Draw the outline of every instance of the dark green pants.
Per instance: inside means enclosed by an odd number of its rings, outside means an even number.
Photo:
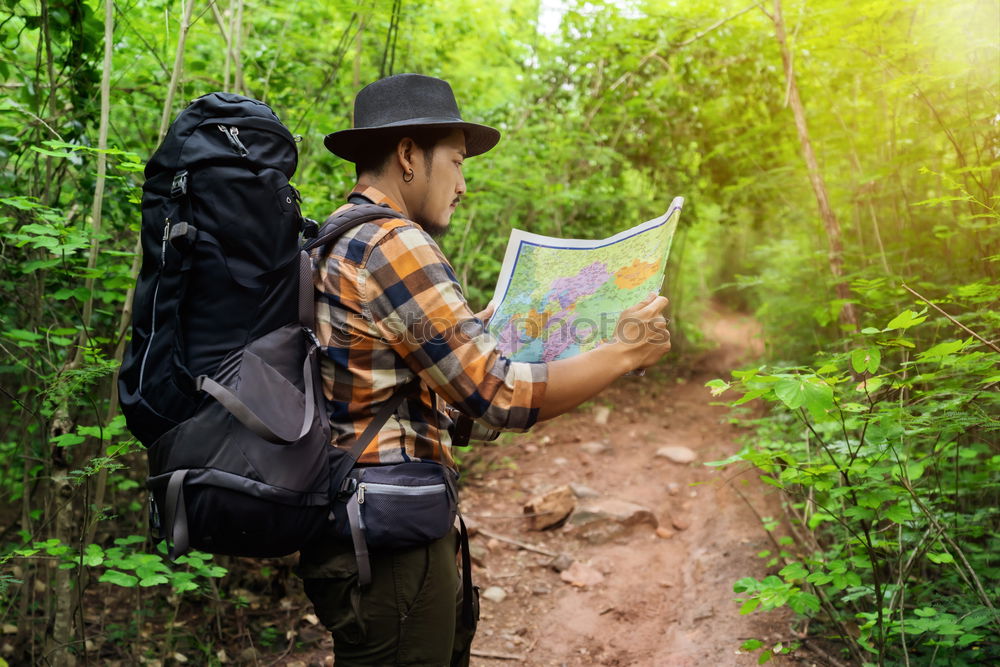
[[[464,627],[461,616],[462,585],[456,562],[458,535],[455,530],[451,535],[425,546],[375,554],[371,556],[372,583],[361,591],[357,584],[357,567],[353,547],[348,543],[326,543],[301,552],[299,572],[304,581],[305,592],[315,606],[316,614],[333,636],[335,663],[338,667],[405,665],[440,667],[468,665],[474,627]]]

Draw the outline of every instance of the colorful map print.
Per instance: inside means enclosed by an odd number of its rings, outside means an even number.
[[[562,359],[594,348],[611,338],[622,311],[661,289],[667,259],[683,202],[678,196],[665,214],[609,238],[595,241],[553,238],[516,230],[512,231],[494,298],[497,307],[488,328],[497,337],[500,351],[511,360],[535,362]]]

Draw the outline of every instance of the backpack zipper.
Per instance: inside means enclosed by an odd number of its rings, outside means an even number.
[[[165,265],[166,251],[169,238],[169,233],[171,222],[170,218],[166,216],[164,223],[163,235],[161,240],[160,271],[162,271]]]
[[[238,138],[239,131],[237,127],[233,126],[227,127],[225,125],[219,124],[217,126],[219,130],[223,132],[233,149],[237,151],[241,157],[247,157],[249,152],[243,143]]]
[[[152,302],[151,328],[147,343],[140,366],[138,388],[141,393],[144,377],[144,373],[149,352],[156,333],[156,314],[160,276],[165,266],[166,252],[171,222],[170,217],[165,217],[164,224],[161,247],[160,264]]]
[[[156,308],[159,285],[159,280],[158,278],[154,289],[152,311],[152,319],[150,332],[140,366],[138,388],[140,394],[143,386],[144,373],[149,352],[156,334]]]

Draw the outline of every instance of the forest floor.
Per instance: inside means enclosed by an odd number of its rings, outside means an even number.
[[[787,645],[796,638],[787,613],[740,615],[732,583],[745,576],[764,577],[769,571],[761,552],[776,550],[760,519],[782,515],[776,489],[762,484],[752,472],[703,465],[738,452],[743,431],[731,423],[728,408],[714,404],[705,383],[759,357],[762,345],[759,328],[751,318],[716,309],[706,315],[702,329],[714,348],[684,365],[664,362],[641,377],[623,377],[593,401],[524,433],[462,451],[462,512],[475,532],[472,541],[475,580],[484,593],[472,663],[474,667],[529,666],[622,666],[655,667],[755,665],[759,655],[738,650],[748,638]],[[158,665],[212,658],[227,664],[302,667],[332,665],[331,638],[318,622],[292,570],[295,557],[279,559],[218,559],[227,569],[227,598],[242,600],[234,609],[222,600],[203,606],[174,608],[174,623],[149,617],[132,646],[132,659],[122,656],[124,646],[107,633],[127,623],[129,589],[122,589],[122,600],[99,599],[96,590],[89,591],[87,620],[96,650],[106,665]],[[561,498],[577,505],[577,514],[548,530],[532,530],[523,508],[535,497],[566,486]],[[663,447],[687,448],[694,460],[678,464],[656,453]],[[797,655],[777,657],[770,664],[826,664],[799,650]],[[581,505],[620,515],[580,525]],[[193,638],[214,627],[222,642],[211,649]],[[165,638],[160,659],[143,660],[155,638]]]
[[[732,584],[741,577],[766,575],[765,561],[756,554],[774,548],[759,518],[782,514],[775,491],[748,473],[733,479],[734,471],[702,465],[738,452],[740,430],[730,422],[727,408],[715,405],[704,383],[760,355],[762,345],[758,328],[751,318],[714,310],[703,321],[704,334],[716,347],[693,362],[686,377],[665,372],[621,379],[590,405],[536,427],[501,450],[505,457],[465,485],[462,510],[482,531],[473,541],[486,546],[476,580],[484,590],[495,585],[508,595],[499,603],[484,599],[473,665],[500,665],[511,660],[528,665],[702,666],[755,665],[759,654],[740,653],[739,646],[752,637],[771,645],[793,639],[786,614],[740,614]],[[643,520],[607,540],[609,530],[594,531],[572,523],[542,532],[528,530],[522,507],[530,498],[562,484],[588,486],[598,497],[576,501],[600,506],[620,499],[651,510],[655,524]],[[551,566],[552,557],[519,548],[486,532],[571,557],[578,564],[560,575]],[[655,454],[665,445],[692,449],[697,460],[679,465]]]
[[[727,408],[715,405],[705,382],[759,356],[762,345],[758,325],[750,318],[715,309],[703,321],[704,334],[717,347],[699,357],[679,376],[666,364],[642,377],[623,377],[595,400],[569,413],[494,445],[481,445],[464,459],[463,512],[476,533],[472,539],[475,582],[496,599],[481,599],[481,617],[472,660],[473,666],[703,666],[756,665],[759,654],[739,652],[742,642],[755,637],[770,645],[795,639],[786,613],[740,615],[732,583],[744,576],[762,577],[768,572],[760,551],[775,550],[759,518],[782,514],[776,490],[759,482],[753,474],[704,466],[705,462],[723,459],[738,451],[741,431],[730,422]],[[523,508],[533,497],[568,484],[592,498],[576,498],[577,505],[627,502],[647,508],[651,513],[591,530],[569,523],[542,531],[531,530]],[[655,454],[664,445],[692,449],[697,460],[681,465]],[[287,665],[324,664],[319,652],[295,652]],[[561,573],[554,568],[551,554],[566,555],[561,566],[576,562]],[[801,656],[775,658],[771,664],[800,664]]]

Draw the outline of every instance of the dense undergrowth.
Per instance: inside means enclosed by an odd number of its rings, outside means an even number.
[[[497,149],[466,164],[469,192],[442,243],[474,308],[487,304],[512,226],[551,235],[603,238],[660,213],[676,194],[687,199],[666,277],[677,356],[696,338],[699,310],[714,299],[755,312],[765,328],[767,364],[716,386],[773,404],[739,459],[764,469],[765,480],[789,492],[788,515],[767,520],[793,529],[794,541],[775,539],[773,577],[737,583],[745,611],[789,606],[814,621],[805,637],[844,643],[844,660],[885,664],[987,664],[997,657],[997,384],[1000,122],[996,114],[1000,17],[995,3],[880,0],[751,3],[706,1],[564,2],[556,26],[548,3],[472,0],[378,3],[334,0],[298,6],[250,0],[127,0],[28,0],[0,5],[0,458],[0,664],[57,664],[189,660],[201,664],[292,651],[312,627],[289,562],[191,557],[173,565],[146,538],[145,456],[118,416],[115,376],[127,340],[143,167],[169,121],[189,99],[216,89],[240,92],[269,102],[301,141],[297,179],[307,215],[321,219],[341,202],[354,170],[322,149],[322,134],[349,126],[353,94],[362,84],[391,72],[417,71],[450,79],[466,117],[499,127],[505,137]],[[779,9],[788,28],[778,40]]]
[[[856,661],[883,664],[990,664],[1000,658],[998,600],[1000,573],[1000,421],[1000,351],[920,301],[916,311],[908,309],[859,335],[846,350],[819,354],[812,366],[766,366],[733,373],[733,382],[713,381],[714,392],[735,389],[743,395],[731,404],[740,405],[757,398],[774,405],[766,418],[747,419],[753,434],[744,450],[722,464],[744,461],[762,470],[761,480],[786,492],[785,517],[766,517],[765,526],[774,536],[789,528],[795,540],[775,538],[774,548],[761,554],[777,572],[761,580],[746,578],[734,584],[745,613],[787,606],[807,618],[821,620],[822,635],[844,641]],[[1000,299],[999,287],[979,281],[931,299],[932,304],[956,313],[956,320],[989,341],[998,335],[996,312],[979,309]]]
[[[856,283],[863,328],[856,334],[831,343],[803,365],[770,364],[733,372],[731,381],[719,379],[708,383],[717,396],[732,390],[741,395],[729,401],[752,434],[741,452],[712,466],[744,462],[761,470],[760,480],[783,490],[785,516],[763,518],[775,547],[760,554],[776,572],[762,579],[743,578],[734,585],[743,613],[789,607],[804,621],[815,618],[810,637],[836,638],[854,662],[869,664],[990,665],[1000,660],[1000,558],[1000,286],[995,281],[983,279],[949,288],[923,280],[912,285],[885,281]],[[757,398],[770,406],[765,417],[751,417],[741,408]],[[780,650],[753,639],[743,647],[760,650],[764,660]],[[984,202],[975,202],[994,226],[1000,215]],[[898,312],[887,304],[903,302],[908,306]]]

